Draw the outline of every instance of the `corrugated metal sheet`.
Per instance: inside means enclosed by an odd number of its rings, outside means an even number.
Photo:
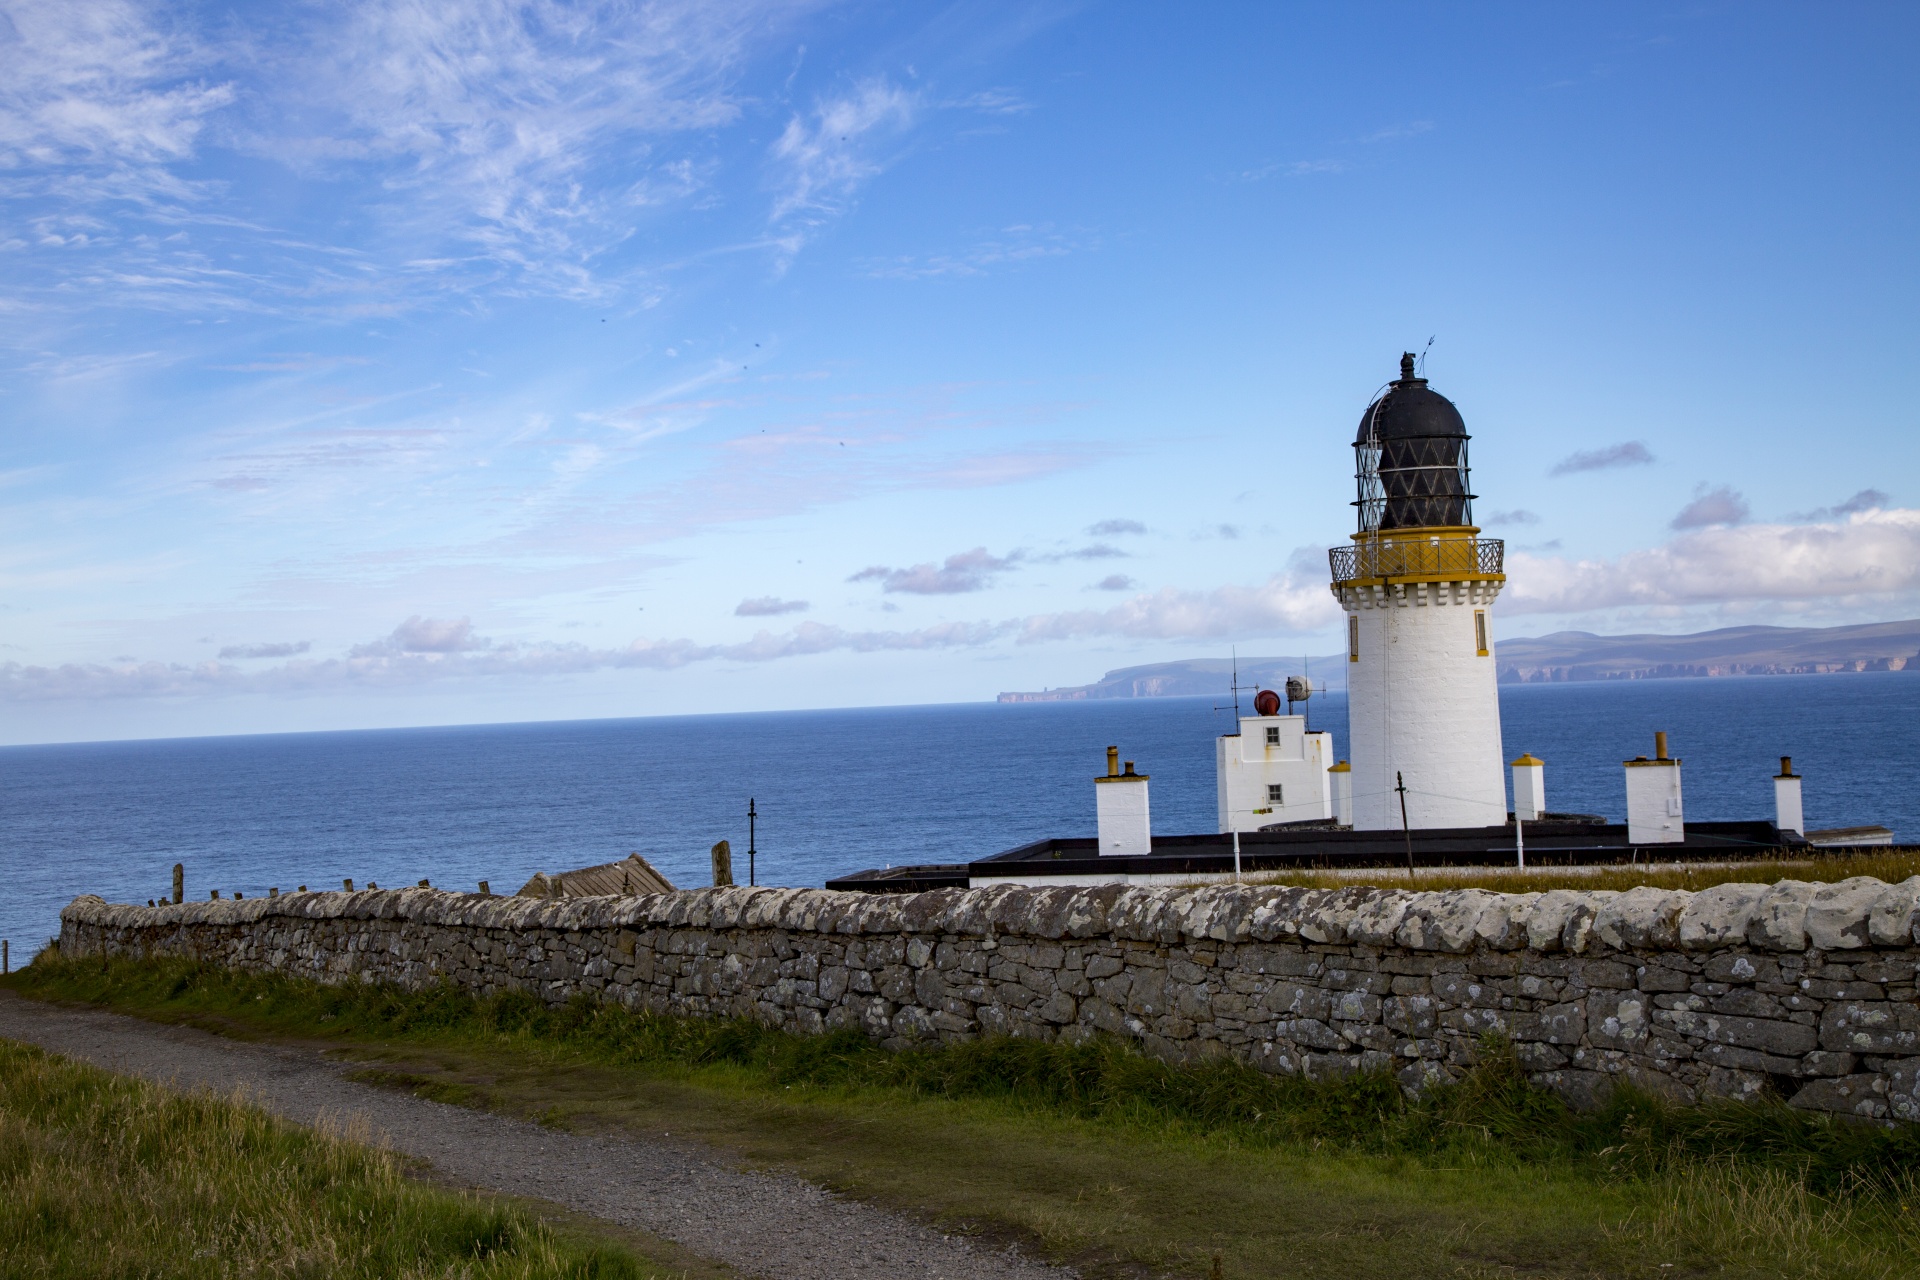
[[[636,852],[620,861],[558,873],[536,873],[514,896],[546,897],[587,896],[612,896],[672,892],[674,888],[670,881]]]

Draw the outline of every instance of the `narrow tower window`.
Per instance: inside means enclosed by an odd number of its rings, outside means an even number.
[[[1267,745],[1280,745],[1280,736],[1278,726],[1267,726],[1265,733],[1265,740]]]
[[[1359,625],[1357,615],[1349,615],[1349,662],[1359,662]]]
[[[1478,656],[1490,656],[1490,650],[1486,614],[1484,610],[1476,610],[1474,614],[1476,642]]]
[[[1267,798],[1269,806],[1283,806],[1283,784],[1267,784]]]

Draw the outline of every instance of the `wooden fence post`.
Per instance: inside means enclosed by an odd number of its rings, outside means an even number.
[[[172,903],[181,904],[184,900],[184,867],[182,863],[175,863],[172,872]]]
[[[712,882],[715,887],[732,887],[734,883],[731,866],[731,854],[730,845],[727,840],[721,840],[713,846],[711,851],[712,863]]]

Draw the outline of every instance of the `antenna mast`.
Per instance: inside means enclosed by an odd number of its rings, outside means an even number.
[[[1237,645],[1230,650],[1232,657],[1232,673],[1230,687],[1232,698],[1232,707],[1235,718],[1235,732],[1239,732],[1240,706],[1238,699],[1239,687],[1237,676]],[[1217,705],[1212,709],[1216,711],[1227,708]]]

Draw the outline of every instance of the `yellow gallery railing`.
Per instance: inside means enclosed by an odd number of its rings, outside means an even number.
[[[1429,581],[1503,579],[1504,545],[1502,540],[1465,537],[1441,537],[1413,532],[1400,536],[1388,532],[1328,550],[1334,585],[1364,582],[1400,580]]]

